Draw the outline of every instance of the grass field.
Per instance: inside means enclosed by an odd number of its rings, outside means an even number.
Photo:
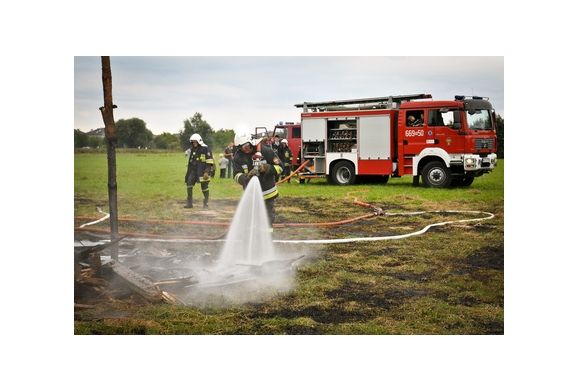
[[[263,302],[220,308],[203,308],[148,304],[130,299],[99,302],[95,308],[75,312],[75,333],[80,334],[503,334],[503,254],[504,244],[503,197],[503,160],[496,170],[475,180],[471,187],[438,190],[412,187],[411,178],[393,179],[387,184],[358,184],[346,187],[329,185],[323,180],[314,180],[306,184],[281,184],[277,207],[279,222],[316,222],[335,221],[369,213],[366,209],[351,202],[356,199],[370,203],[391,212],[451,210],[478,210],[494,213],[496,218],[475,224],[459,224],[434,228],[425,234],[407,239],[375,242],[307,246],[308,260],[298,268],[294,290]],[[229,179],[214,179],[210,184],[211,198],[209,211],[182,209],[185,199],[185,157],[179,153],[119,153],[117,157],[117,171],[119,216],[144,220],[152,219],[229,221],[242,190]],[[415,231],[430,223],[464,218],[432,213],[415,217],[379,217],[333,228],[277,228],[273,238],[339,238],[401,234]],[[81,217],[76,224],[98,217],[96,206],[108,209],[106,154],[75,154],[75,217]],[[199,231],[196,227],[179,228],[156,225],[124,227],[121,223],[121,229],[162,233],[178,229],[182,235]],[[194,187],[195,205],[200,206],[201,189]],[[219,229],[212,229],[205,234],[219,234]],[[107,222],[97,227],[107,229]]]

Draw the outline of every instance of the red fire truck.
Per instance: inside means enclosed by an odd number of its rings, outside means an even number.
[[[289,122],[281,122],[275,126],[273,131],[273,135],[278,135],[282,139],[286,139],[288,142],[288,146],[292,153],[292,159],[291,166],[292,170],[296,169],[300,163],[301,141],[301,124],[297,123]]]
[[[304,109],[301,115],[301,158],[310,161],[306,171],[300,174],[300,179],[316,176],[325,176],[332,182],[339,185],[353,184],[357,177],[368,176],[387,182],[390,177],[413,176],[413,184],[418,185],[421,177],[424,185],[428,187],[470,186],[475,178],[493,170],[497,162],[497,140],[495,128],[496,120],[494,111],[488,98],[456,96],[454,100],[436,101],[428,94],[416,94],[352,100],[320,102],[305,102],[294,106]]]

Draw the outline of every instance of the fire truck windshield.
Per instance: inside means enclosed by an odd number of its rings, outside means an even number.
[[[467,120],[468,128],[472,130],[492,130],[492,119],[491,114],[489,110],[477,110],[475,111],[467,111]]]

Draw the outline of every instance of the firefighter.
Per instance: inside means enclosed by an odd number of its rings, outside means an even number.
[[[274,136],[271,141],[271,146],[273,150],[278,156],[278,157],[282,157],[281,156],[278,152],[281,146],[280,145],[280,139],[279,135],[274,135]]]
[[[415,116],[411,115],[407,117],[407,126],[411,126],[414,127],[418,126],[422,126],[424,122],[424,114],[420,114],[420,118],[418,120]]]
[[[278,151],[278,156],[282,163],[283,167],[282,178],[289,176],[291,172],[291,163],[293,158],[291,150],[288,146],[288,141],[285,139],[281,139],[281,146]],[[288,179],[288,184],[290,181]]]
[[[270,225],[273,225],[275,218],[275,200],[278,196],[278,191],[276,185],[276,176],[280,175],[282,171],[281,162],[271,147],[263,143],[261,138],[257,139],[253,139],[250,133],[235,135],[235,143],[237,150],[233,159],[233,171],[234,181],[241,185],[244,190],[252,177],[258,176],[269,219]]]
[[[203,208],[208,208],[210,175],[213,170],[213,158],[211,150],[203,141],[200,135],[196,133],[190,136],[191,148],[186,151],[187,161],[187,171],[185,177],[185,182],[187,186],[187,203],[183,208],[192,208],[192,190],[194,185],[199,181],[204,198]]]

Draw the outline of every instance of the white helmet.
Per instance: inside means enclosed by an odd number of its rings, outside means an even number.
[[[236,146],[240,146],[245,144],[249,142],[251,145],[256,146],[261,140],[261,138],[256,138],[258,139],[253,138],[251,134],[249,133],[244,133],[242,134],[236,135],[235,138],[234,142]]]
[[[201,145],[203,144],[202,138],[199,134],[195,133],[189,138],[190,142],[195,141]]]
[[[281,143],[286,143],[287,146],[288,142],[287,139],[283,139],[282,138]]]

